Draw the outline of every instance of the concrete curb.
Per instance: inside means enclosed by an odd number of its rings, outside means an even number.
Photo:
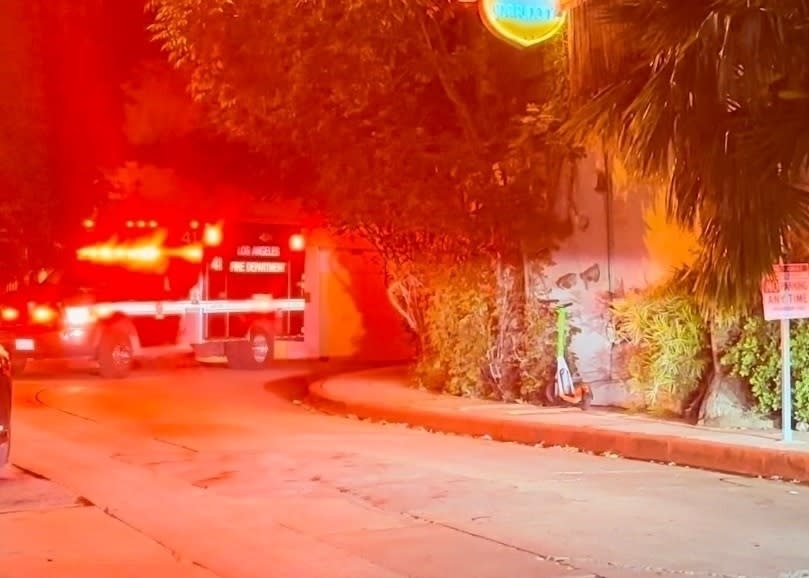
[[[674,436],[559,424],[535,422],[500,416],[472,415],[436,407],[396,405],[383,401],[360,401],[340,398],[339,394],[326,389],[327,378],[310,385],[307,403],[320,410],[335,415],[352,415],[374,421],[386,421],[423,427],[434,431],[476,437],[488,436],[497,441],[534,445],[575,447],[580,450],[597,454],[613,453],[627,459],[659,462],[745,476],[781,479],[809,483],[809,452],[749,446]]]

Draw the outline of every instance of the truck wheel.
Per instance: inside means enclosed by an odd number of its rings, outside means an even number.
[[[120,327],[112,327],[104,331],[99,347],[98,354],[99,371],[102,377],[110,379],[118,379],[126,377],[132,369],[134,351],[129,333]]]
[[[249,349],[247,359],[247,368],[256,370],[268,367],[272,361],[274,356],[274,339],[272,331],[268,329],[265,325],[259,324],[252,327],[249,333]]]
[[[250,330],[247,340],[226,342],[225,351],[229,367],[233,369],[250,370],[259,370],[268,367],[273,360],[274,340],[272,331],[263,324],[256,324]]]
[[[18,377],[22,375],[25,371],[28,361],[28,359],[24,357],[20,358],[11,358],[11,370],[12,376]]]

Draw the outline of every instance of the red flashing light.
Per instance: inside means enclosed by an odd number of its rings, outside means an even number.
[[[289,246],[292,251],[303,251],[305,248],[305,240],[303,235],[299,234],[295,234],[290,237],[289,242]]]
[[[164,259],[165,255],[162,247],[165,235],[157,231],[151,236],[125,243],[121,243],[113,239],[107,242],[80,248],[77,253],[78,260],[98,263],[132,265],[151,267],[158,265],[160,261]]]
[[[135,246],[131,247],[107,245],[101,245],[81,248],[78,252],[78,258],[85,261],[105,263],[138,263],[145,264],[154,263],[160,260],[162,256],[162,252],[160,247],[149,245]]]
[[[31,311],[31,319],[34,323],[45,324],[49,323],[55,320],[58,314],[52,307],[41,305],[36,305]]]
[[[0,317],[3,321],[10,322],[17,320],[19,317],[19,311],[16,309],[11,307],[7,307],[0,310]]]
[[[203,259],[203,247],[199,244],[193,244],[182,247],[172,254],[173,254],[191,263],[200,263]]]
[[[196,230],[199,229],[200,223],[199,225],[199,221],[194,220],[190,222],[190,227],[192,230]]]
[[[223,238],[223,234],[221,226],[222,225],[206,224],[203,235],[203,241],[206,246],[213,247],[221,245]]]
[[[160,270],[167,259],[175,257],[191,262],[198,263],[202,261],[203,249],[199,243],[191,244],[180,247],[168,247],[164,246],[165,238],[165,233],[158,230],[150,236],[124,243],[113,239],[107,242],[80,248],[76,254],[79,260],[102,264],[115,264],[134,269],[147,270]]]
[[[91,229],[95,227],[95,222],[91,219],[85,219],[82,224],[85,229]]]

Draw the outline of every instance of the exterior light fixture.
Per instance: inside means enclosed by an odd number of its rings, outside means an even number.
[[[566,19],[566,13],[562,6],[562,0],[477,0],[480,16],[485,25],[494,35],[519,48],[529,48],[543,43],[553,38],[563,29]],[[470,0],[461,0],[465,2]]]

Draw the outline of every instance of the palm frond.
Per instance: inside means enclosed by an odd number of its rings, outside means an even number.
[[[667,212],[683,225],[699,227],[703,249],[693,278],[693,289],[704,303],[729,308],[743,306],[756,296],[760,279],[781,255],[783,238],[809,227],[809,194],[795,183],[805,178],[809,164],[809,2],[805,0],[591,0],[587,3],[589,24],[620,28],[633,45],[617,49],[627,59],[619,66],[601,69],[602,77],[580,82],[580,86],[598,87],[592,99],[577,110],[567,128],[570,135],[602,137],[639,178],[664,177],[669,181]],[[609,51],[602,45],[589,48]]]
[[[713,207],[712,212],[704,211],[701,220],[703,249],[694,270],[692,289],[706,309],[743,310],[757,298],[761,276],[771,271],[774,263],[773,257],[782,254],[782,242],[789,236],[806,233],[809,229],[809,193],[785,184],[779,187],[751,184],[759,190],[750,190],[744,186],[739,187],[745,192],[744,202],[730,202],[723,206]],[[739,190],[732,191],[732,195],[738,195]]]

